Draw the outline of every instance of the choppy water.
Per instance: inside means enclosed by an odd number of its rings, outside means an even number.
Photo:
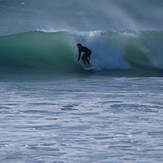
[[[163,150],[163,140],[162,136],[163,130],[163,113],[162,90],[163,88],[162,79],[158,78],[101,78],[82,78],[76,79],[70,79],[54,81],[38,82],[1,82],[0,99],[0,126],[1,130],[0,137],[0,157],[1,162],[50,162],[105,162],[109,163],[136,162],[142,163],[147,162],[162,162],[163,158],[162,154]]]

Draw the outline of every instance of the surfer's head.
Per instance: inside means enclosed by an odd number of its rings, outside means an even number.
[[[78,42],[77,47],[82,47],[82,44],[79,43]]]

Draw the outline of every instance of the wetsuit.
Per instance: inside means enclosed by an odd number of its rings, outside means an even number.
[[[84,63],[88,63],[89,66],[90,64],[90,62],[89,61],[91,53],[92,53],[91,50],[86,47],[82,46],[83,47],[79,49],[79,53],[78,60],[79,61],[81,56],[81,52],[85,52],[84,53],[81,59],[82,59]]]

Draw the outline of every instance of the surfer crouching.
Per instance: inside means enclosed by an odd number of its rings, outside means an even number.
[[[85,64],[88,63],[86,64],[90,65],[89,59],[90,61],[90,56],[92,53],[92,51],[86,47],[82,46],[82,44],[78,43],[77,45],[79,53],[78,56],[78,61],[79,61],[81,56],[81,52],[84,52],[84,54],[83,54],[81,59],[82,59]]]

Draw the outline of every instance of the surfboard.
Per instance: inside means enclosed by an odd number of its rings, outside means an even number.
[[[83,63],[81,63],[81,65],[85,70],[89,71],[90,70],[94,70],[95,68],[92,64],[90,65]]]

